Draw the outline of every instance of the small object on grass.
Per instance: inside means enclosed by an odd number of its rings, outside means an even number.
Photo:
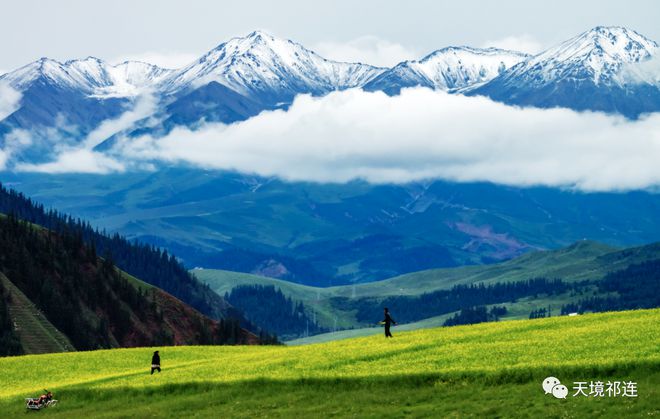
[[[53,393],[45,389],[46,393],[37,398],[25,398],[26,404],[26,408],[30,410],[39,410],[43,408],[55,406],[58,402],[58,400],[53,399]]]

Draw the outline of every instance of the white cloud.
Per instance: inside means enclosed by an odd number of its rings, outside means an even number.
[[[12,157],[21,150],[28,147],[32,144],[32,139],[30,135],[27,131],[20,129],[15,129],[2,137],[3,146],[0,150],[0,170],[5,170]]]
[[[402,61],[420,58],[418,51],[403,46],[403,45],[385,40],[374,36],[364,36],[345,42],[321,42],[312,46],[312,50],[325,58],[338,61],[353,62],[360,62],[377,66],[390,67]]]
[[[56,141],[52,148],[55,153],[53,161],[42,163],[20,163],[14,168],[19,171],[49,173],[92,173],[105,174],[113,172],[121,172],[126,170],[126,164],[120,160],[92,149],[113,135],[131,127],[138,121],[152,115],[157,110],[157,103],[155,98],[150,92],[146,92],[136,99],[133,106],[116,118],[105,120],[80,143],[72,144],[54,132],[46,137]]]
[[[636,63],[633,63],[623,66],[618,75],[621,81],[629,83],[644,83],[656,85],[660,87],[660,51],[650,59]]]
[[[196,131],[179,128],[162,138],[123,139],[115,152],[124,161],[155,161],[190,164],[210,169],[233,170],[296,181],[341,182],[364,178],[371,182],[398,183],[433,178],[464,182],[485,181],[521,186],[530,185],[560,186],[585,190],[623,190],[652,187],[660,184],[660,114],[653,114],[636,121],[598,113],[580,113],[565,109],[544,109],[511,107],[482,97],[468,97],[418,88],[403,90],[400,96],[390,97],[380,92],[369,93],[358,90],[336,92],[321,98],[299,96],[288,111],[265,112],[246,121],[230,125],[210,124]]]
[[[403,89],[401,95],[391,97],[379,92],[352,90],[332,93],[324,97],[299,96],[289,109],[265,112],[246,121],[228,125],[218,123],[208,124],[195,131],[180,126],[165,137],[121,138],[113,149],[105,153],[95,152],[88,148],[62,148],[52,162],[36,165],[17,165],[16,170],[55,173],[69,172],[104,173],[151,169],[163,164],[185,164],[207,169],[229,170],[296,181],[339,182],[361,179],[376,183],[402,183],[419,180],[438,179],[463,182],[486,181],[517,186],[543,185],[593,191],[629,190],[657,187],[660,182],[660,113],[647,115],[636,121],[595,112],[580,113],[566,109],[519,108],[497,103],[483,97],[466,97],[423,88]]]
[[[545,48],[540,42],[530,35],[524,34],[525,35],[511,36],[493,40],[488,40],[482,44],[482,47],[493,47],[515,51],[523,52],[531,54],[535,54],[540,52]]]
[[[92,149],[113,135],[123,130],[130,128],[138,121],[152,115],[157,110],[157,100],[151,92],[145,91],[142,95],[138,96],[135,101],[132,108],[124,112],[117,118],[104,121],[88,135],[83,143],[83,148]]]
[[[8,84],[4,82],[0,82],[0,121],[4,119],[12,113],[17,110],[20,104],[21,97],[22,97],[21,93],[14,89]]]
[[[18,150],[29,145],[29,137],[23,131],[15,130],[3,136],[0,143],[0,170],[4,170],[14,153]],[[0,121],[5,119],[19,108],[22,94],[4,82],[0,82]]]
[[[148,51],[141,53],[128,55],[108,60],[110,62],[116,64],[127,61],[138,61],[156,65],[163,68],[172,69],[177,69],[189,64],[198,58],[201,54],[190,53],[186,52],[166,52]]]
[[[58,155],[55,161],[46,163],[36,164],[21,163],[15,166],[17,171],[48,173],[83,173],[106,174],[116,172],[123,172],[126,166],[113,158],[98,152],[80,148],[67,150]]]

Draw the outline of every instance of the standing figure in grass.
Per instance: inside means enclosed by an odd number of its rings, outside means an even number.
[[[155,351],[153,354],[151,364],[151,373],[152,375],[156,369],[159,373],[161,372],[160,361],[159,351]]]
[[[391,324],[397,325],[395,324],[397,324],[391,316],[387,307],[385,307],[384,310],[384,318],[381,324],[384,324],[385,328],[385,337],[393,337],[390,331]]]

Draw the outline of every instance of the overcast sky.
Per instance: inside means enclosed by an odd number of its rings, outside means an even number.
[[[116,62],[124,58],[150,60],[162,65],[179,66],[233,36],[244,35],[255,29],[263,29],[279,36],[295,40],[331,58],[349,60],[363,55],[363,61],[387,66],[400,59],[413,58],[448,45],[458,45],[518,47],[532,51],[568,38],[597,25],[620,25],[632,28],[656,41],[660,41],[660,3],[654,0],[602,1],[568,1],[536,2],[527,0],[491,1],[435,1],[341,0],[318,2],[306,0],[266,1],[226,1],[118,0],[98,2],[87,0],[61,0],[57,1],[16,0],[3,2],[3,18],[0,27],[0,70],[11,70],[43,56],[63,60],[91,55]]]

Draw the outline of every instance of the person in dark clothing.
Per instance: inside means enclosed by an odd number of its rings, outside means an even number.
[[[153,354],[152,358],[151,367],[151,373],[152,375],[156,369],[159,373],[161,372],[160,361],[159,351],[155,351]]]
[[[46,393],[40,396],[37,402],[40,405],[46,404],[49,401],[53,399],[53,397],[52,392],[48,391],[49,390],[44,390]]]
[[[390,315],[388,308],[386,308],[388,307],[384,308],[384,318],[382,322],[385,326],[385,337],[393,337],[390,331],[390,328],[392,324],[396,325],[397,324],[394,320]]]

